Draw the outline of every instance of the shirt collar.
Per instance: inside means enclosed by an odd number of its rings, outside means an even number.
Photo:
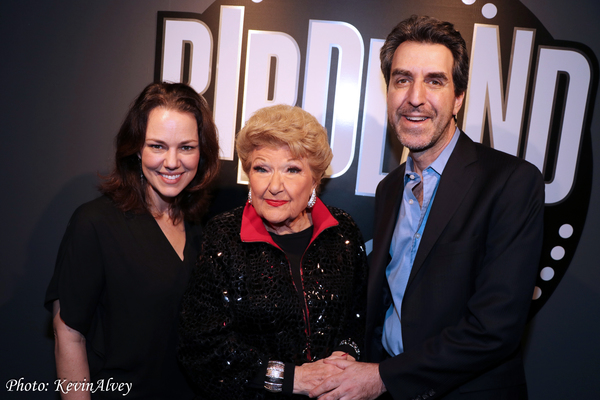
[[[264,226],[262,219],[251,204],[247,202],[244,209],[242,217],[242,222],[240,234],[242,242],[267,242],[279,248],[275,243]],[[313,234],[311,239],[311,243],[324,230],[328,228],[339,224],[337,220],[333,217],[328,209],[318,197],[315,204],[311,210],[311,214],[313,223]]]

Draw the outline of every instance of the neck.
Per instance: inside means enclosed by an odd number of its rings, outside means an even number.
[[[422,179],[422,172],[430,166],[439,156],[452,140],[456,127],[454,120],[451,120],[446,131],[433,146],[424,150],[415,152],[411,151],[409,154],[413,161],[415,171]]]
[[[312,225],[312,218],[311,213],[305,210],[292,221],[286,221],[279,223],[274,224],[267,221],[263,219],[263,223],[267,231],[274,233],[278,235],[283,235],[287,234],[300,232],[308,228]]]
[[[147,190],[147,200],[149,210],[154,217],[157,218],[165,216],[170,219],[170,211],[171,205],[173,198],[165,198],[155,191],[153,189],[149,184]]]

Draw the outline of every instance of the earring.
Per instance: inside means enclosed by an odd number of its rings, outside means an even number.
[[[145,176],[144,176],[141,160],[141,158],[138,158],[140,170],[140,176],[142,184],[143,184]]]
[[[251,204],[252,204],[251,188],[250,190],[249,188],[248,195],[248,203]]]
[[[316,192],[314,188],[312,192],[312,193],[308,201],[307,207],[310,208],[311,208],[315,205],[316,201]]]

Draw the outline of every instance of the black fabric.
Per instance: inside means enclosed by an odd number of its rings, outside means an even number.
[[[192,275],[190,286],[183,299],[181,320],[179,357],[190,378],[195,384],[200,399],[276,399],[279,395],[253,388],[251,384],[267,360],[276,360],[297,365],[328,357],[342,339],[351,339],[361,347],[364,335],[366,278],[366,257],[363,240],[358,228],[346,212],[328,206],[329,211],[339,223],[322,231],[308,247],[302,259],[303,285],[309,312],[308,324],[304,321],[303,305],[294,286],[288,261],[283,251],[266,242],[243,243],[240,238],[243,207],[216,217],[207,224],[206,235],[198,265]]]
[[[292,275],[297,291],[302,303],[304,302],[304,296],[302,280],[301,264],[301,260],[304,253],[309,244],[313,234],[313,226],[311,225],[310,227],[300,232],[283,235],[279,235],[269,232],[275,243],[284,251],[289,262]]]
[[[91,382],[101,379],[134,384],[126,399],[182,399],[194,397],[179,368],[176,358],[176,329],[181,297],[188,283],[191,268],[195,263],[201,233],[200,227],[186,224],[186,242],[183,262],[151,215],[123,214],[108,197],[101,197],[79,207],[72,216],[60,247],[54,274],[46,294],[45,305],[51,311],[53,300],[60,299],[61,316],[66,324],[86,336]],[[97,391],[92,398],[123,398],[123,392]]]

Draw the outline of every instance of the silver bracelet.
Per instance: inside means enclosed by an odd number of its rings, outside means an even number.
[[[342,340],[339,344],[339,346],[343,346],[346,345],[352,347],[356,354],[357,361],[360,357],[360,350],[357,344],[354,342],[350,340]]]
[[[284,375],[285,364],[280,361],[269,361],[268,363],[264,386],[267,391],[275,393],[281,392],[283,383]]]

